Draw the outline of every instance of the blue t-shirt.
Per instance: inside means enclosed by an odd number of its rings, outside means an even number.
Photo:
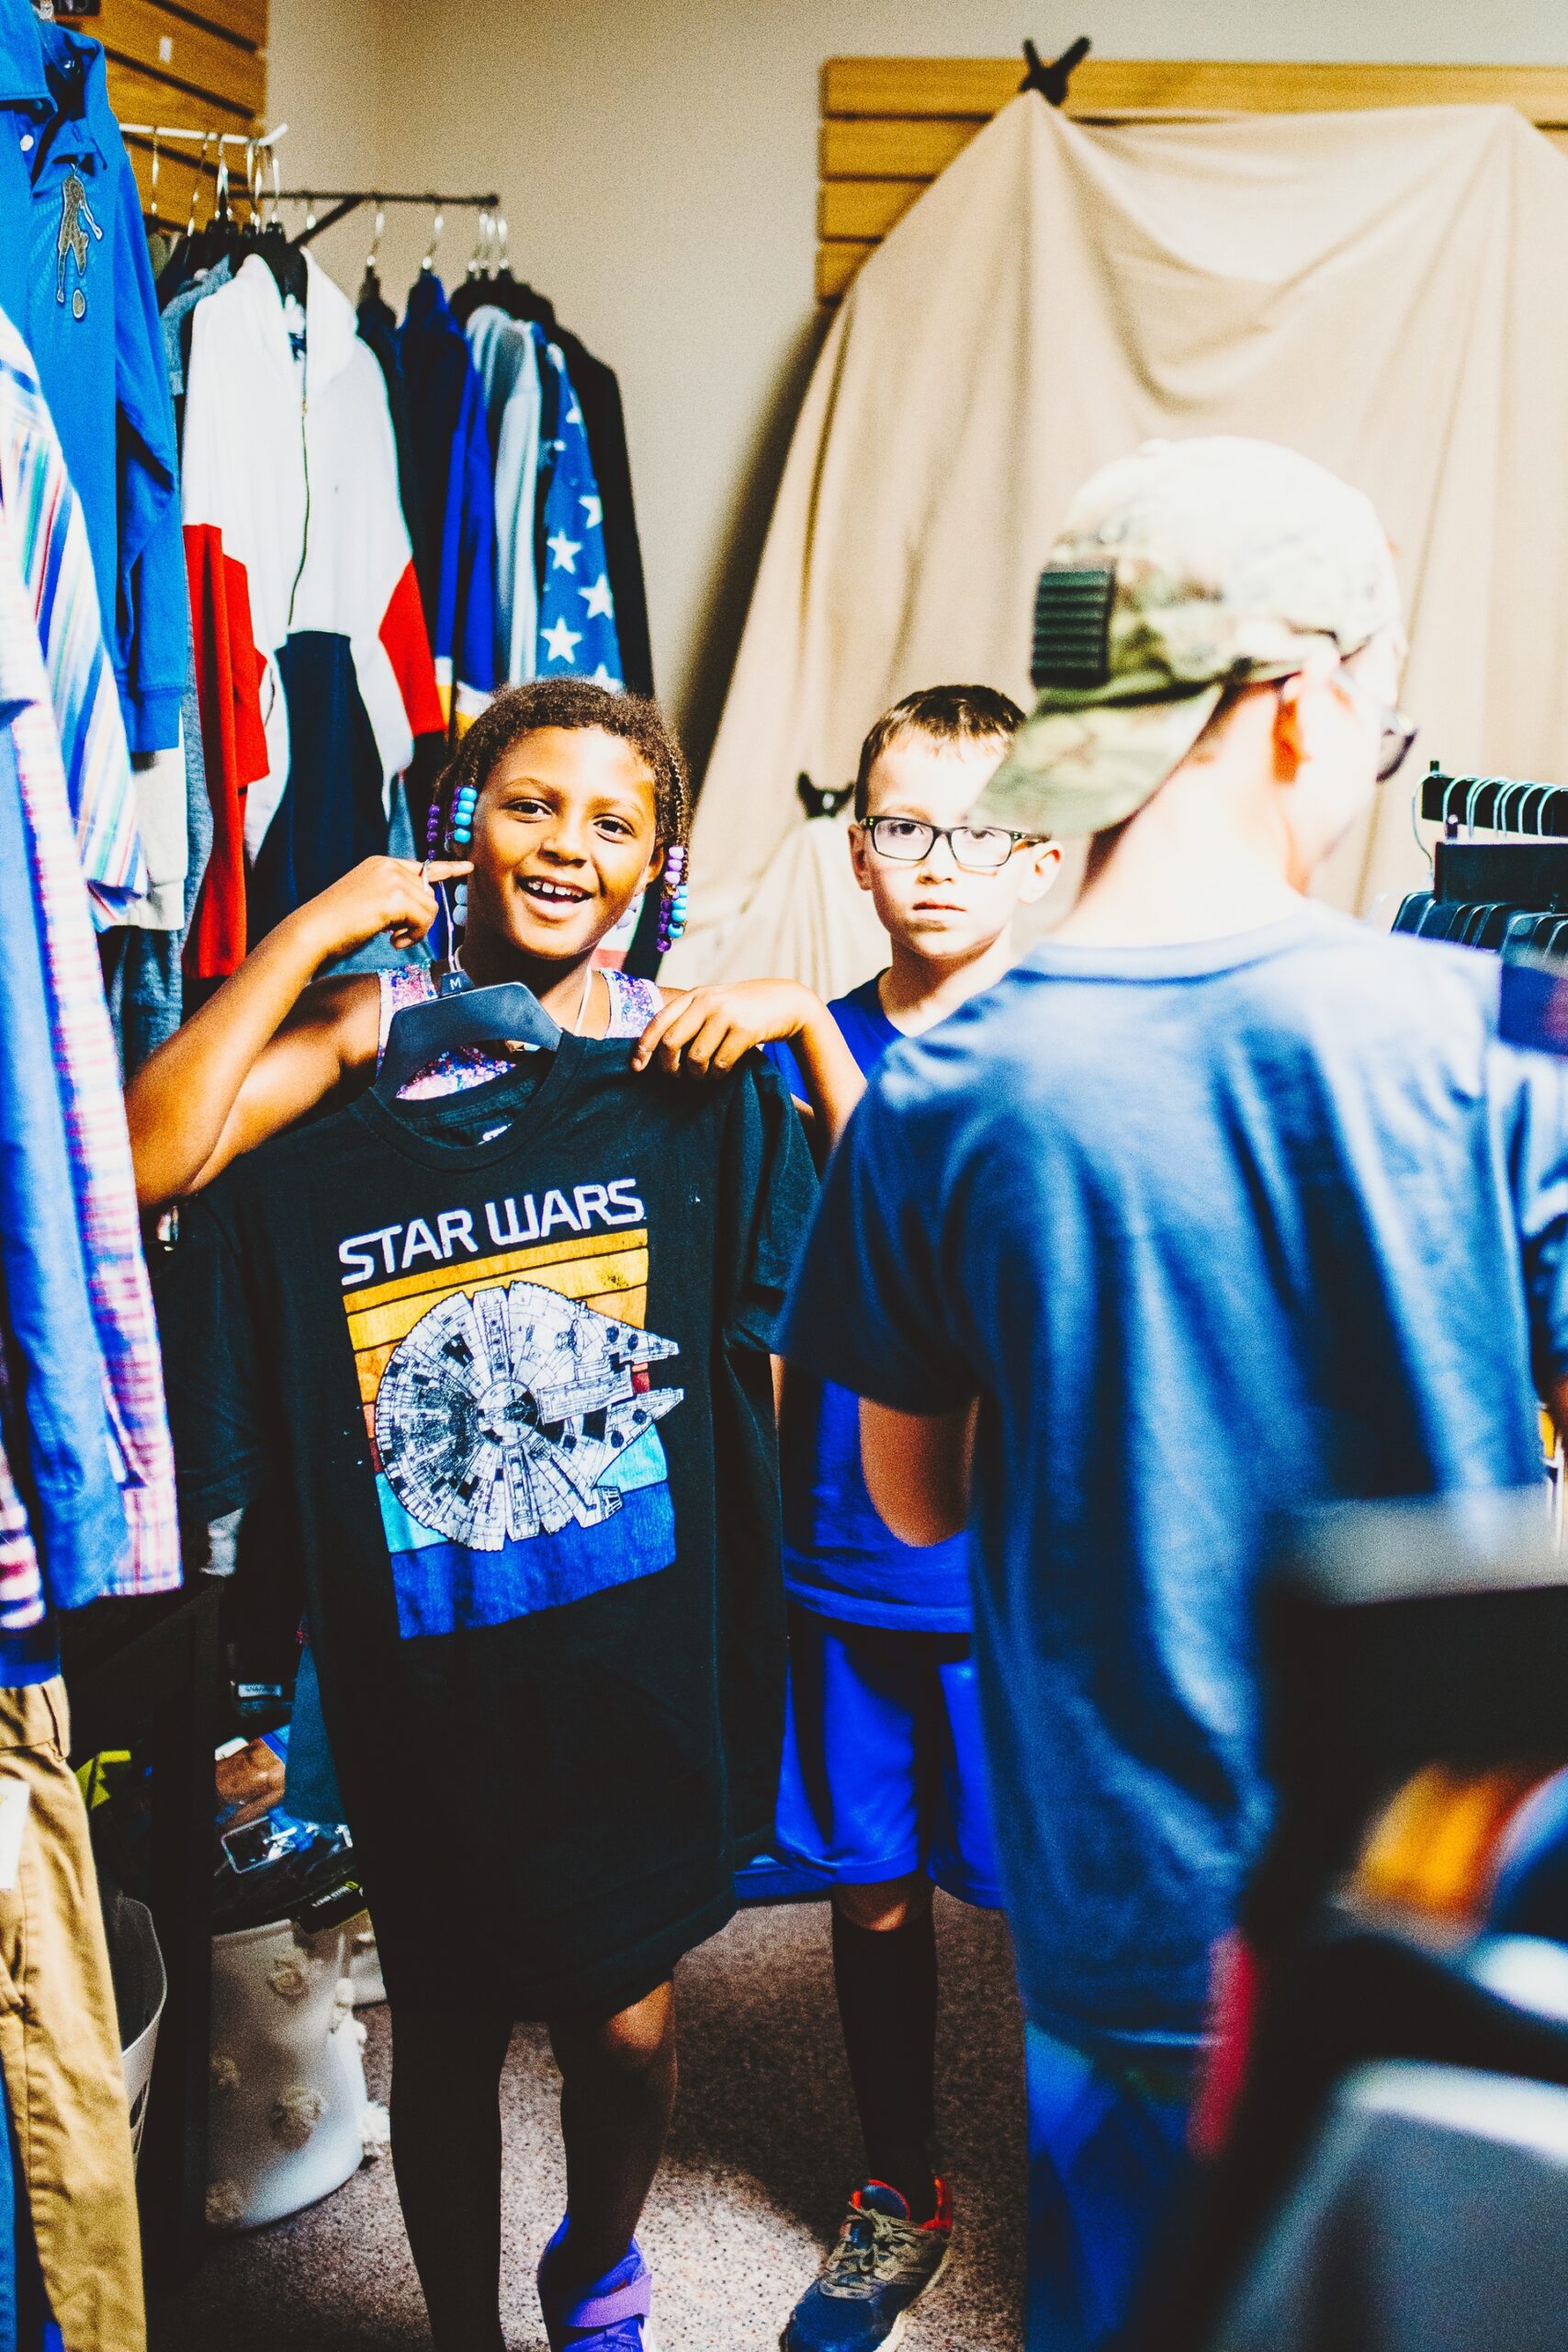
[[[1242,1875],[1268,1825],[1258,1740],[1253,1591],[1277,1514],[1321,1499],[1529,1487],[1542,1476],[1534,1386],[1568,1372],[1568,1069],[1495,1042],[1496,959],[1397,938],[1311,910],[1250,934],[1201,944],[1115,951],[1046,944],[938,1029],[887,1054],[833,1159],[784,1325],[790,1363],[911,1413],[951,1410],[977,1391],[982,1401],[972,1507],[975,1638],[1004,1879],[1028,2012],[1038,2025],[1089,2048],[1188,2038],[1201,2030],[1209,1947],[1230,1925]]]
[[[966,1536],[925,1548],[907,1545],[891,1533],[871,1502],[861,1466],[858,1396],[845,1386],[804,1372],[793,1380],[781,1430],[784,1577],[793,1602],[840,1622],[914,1632],[967,1633],[970,1625]],[[860,1069],[868,1075],[903,1035],[886,1016],[874,978],[828,1006]],[[806,1100],[804,1081],[786,1046],[766,1049],[797,1096]]]

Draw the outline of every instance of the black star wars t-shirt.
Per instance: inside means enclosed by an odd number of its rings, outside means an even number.
[[[630,1072],[626,1043],[570,1037],[513,1075],[441,1101],[389,1105],[373,1096],[248,1155],[189,1208],[160,1313],[185,1510],[207,1521],[270,1492],[301,1558],[327,1725],[393,1999],[544,2014],[648,1986],[730,1914],[732,1871],[771,1826],[782,1724],[784,1630],[769,1340],[815,1195],[811,1162],[792,1103],[760,1060],[715,1083]]]

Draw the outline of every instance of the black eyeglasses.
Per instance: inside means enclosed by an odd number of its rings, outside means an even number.
[[[970,827],[940,828],[924,821],[886,815],[870,820],[865,828],[876,854],[891,862],[918,863],[927,857],[940,840],[946,842],[955,864],[962,869],[978,872],[998,871],[1006,865],[1016,849],[1032,837],[998,827]]]

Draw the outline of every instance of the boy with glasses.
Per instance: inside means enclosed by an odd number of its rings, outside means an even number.
[[[1030,2352],[1081,2352],[1117,2337],[1179,2167],[1211,1964],[1269,1818],[1260,1758],[1254,1601],[1280,1518],[1345,1499],[1532,1488],[1544,1503],[1536,1391],[1568,1419],[1568,1110],[1562,1065],[1499,1044],[1497,958],[1377,933],[1309,901],[1310,879],[1396,768],[1413,731],[1395,711],[1405,646],[1387,536],[1366,498],[1291,450],[1219,437],[1152,445],[1099,474],[1076,498],[1040,582],[1033,651],[1040,701],[970,820],[1091,837],[1084,891],[1065,924],[984,1000],[885,1059],[832,1161],[783,1331],[787,1364],[857,1392],[867,1489],[893,1529],[918,1544],[971,1527],[976,1662],[1005,1892],[1027,2019],[1031,2156]]]
[[[787,2324],[785,2352],[873,2352],[897,2334],[908,2309],[942,2269],[951,2245],[952,2210],[932,2149],[937,1980],[931,1884],[986,1908],[1000,1905],[979,1745],[964,1538],[919,1550],[895,1538],[871,1506],[860,1468],[857,1399],[830,1382],[792,1374],[785,1390],[781,1432],[786,1579],[791,1600],[791,1690],[776,1845],[832,1891],[834,1979],[868,2169],[835,2248]],[[968,815],[1023,716],[1006,696],[984,686],[942,686],[907,696],[874,725],[860,754],[851,844],[855,872],[891,941],[888,968],[829,1008],[863,1074],[900,1038],[923,1034],[1005,974],[1014,959],[1014,915],[1047,892],[1061,857],[1056,845],[1000,823],[971,823]]]

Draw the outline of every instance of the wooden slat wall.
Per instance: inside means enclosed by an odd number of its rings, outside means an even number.
[[[116,115],[123,120],[259,134],[265,127],[267,0],[191,0],[176,7],[162,0],[103,0],[99,16],[73,20],[76,28],[98,38],[107,51],[108,95]],[[161,219],[178,226],[188,217],[193,191],[197,193],[201,218],[209,210],[218,157],[215,144],[203,161],[196,141],[160,144],[157,205]],[[127,141],[145,209],[152,198],[152,142],[133,138]],[[243,186],[244,151],[231,147],[227,152],[231,176]]]
[[[1020,59],[839,58],[823,67],[817,293],[823,302],[836,302],[880,240],[978,130],[1016,94],[1023,69]],[[1073,75],[1066,111],[1080,119],[1112,121],[1145,117],[1344,110],[1445,104],[1513,105],[1557,144],[1568,150],[1568,69],[1098,60],[1090,56]]]

